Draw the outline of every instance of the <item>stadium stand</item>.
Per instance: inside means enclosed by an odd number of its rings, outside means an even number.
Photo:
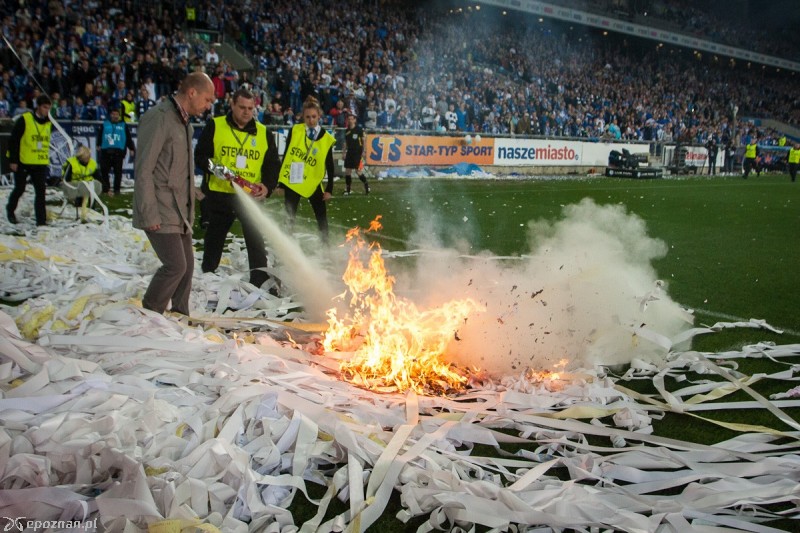
[[[5,1],[1,30],[20,58],[5,45],[0,54],[0,118],[13,117],[29,108],[42,87],[59,104],[53,108],[60,119],[96,120],[127,99],[138,114],[175,89],[178,81],[190,70],[203,69],[214,79],[218,98],[212,113],[219,116],[229,108],[229,95],[242,83],[250,84],[258,94],[259,116],[266,124],[293,123],[300,102],[310,93],[318,95],[331,125],[339,107],[357,113],[360,122],[386,129],[412,129],[578,137],[618,136],[625,139],[704,142],[713,136],[720,144],[744,138],[752,126],[737,119],[743,116],[768,117],[788,125],[800,125],[800,97],[795,89],[798,73],[787,72],[603,33],[594,29],[523,16],[501,17],[498,10],[452,10],[443,1],[414,7],[400,1],[301,2],[282,0],[262,4],[241,0],[219,5],[211,1],[193,2],[194,14],[189,20],[184,2],[68,1],[44,0],[23,3]],[[689,2],[640,1],[636,2],[571,0],[568,5],[684,32],[768,53],[797,56],[796,34],[760,35],[736,20],[710,14]],[[221,34],[250,54],[255,70],[240,72],[194,33],[205,30]],[[776,141],[780,134],[766,127],[759,133],[764,144]]]

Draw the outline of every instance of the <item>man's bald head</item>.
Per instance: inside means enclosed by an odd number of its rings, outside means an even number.
[[[178,90],[179,94],[187,94],[190,89],[194,89],[199,92],[210,89],[213,93],[213,83],[209,77],[205,73],[197,71],[188,74],[181,82]]]
[[[203,72],[192,72],[185,77],[180,84],[176,98],[185,111],[190,115],[199,116],[209,109],[215,100],[214,87],[213,83],[209,77]]]

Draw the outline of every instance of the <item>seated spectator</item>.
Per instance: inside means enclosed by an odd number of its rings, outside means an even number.
[[[67,200],[76,207],[76,219],[78,219],[80,210],[80,218],[82,222],[87,222],[87,208],[100,193],[101,187],[98,177],[98,166],[95,160],[91,158],[91,151],[85,146],[81,146],[76,150],[76,155],[67,159],[62,168],[62,182],[60,186]]]
[[[375,101],[370,101],[367,106],[367,110],[365,114],[366,118],[365,117],[364,127],[368,129],[373,129],[377,128],[377,124],[378,114],[375,108]]]
[[[68,102],[68,101],[65,97],[61,97],[59,101],[58,107],[55,114],[58,120],[68,120],[72,119],[73,115],[72,106]]]
[[[11,110],[9,101],[6,99],[5,90],[2,88],[0,88],[0,118],[11,118]]]
[[[346,111],[344,104],[344,100],[338,100],[333,108],[329,110],[328,115],[330,118],[332,125],[336,128],[344,128],[346,125],[347,109]]]
[[[27,100],[23,100],[25,99],[19,101],[17,106],[14,111],[13,117],[16,118],[32,110],[28,106]]]
[[[135,100],[136,108],[136,113],[138,117],[144,116],[144,113],[152,107],[156,105],[156,101],[150,97],[151,93],[148,89],[147,84],[143,84],[139,91],[139,94]]]
[[[80,95],[75,98],[75,102],[72,107],[72,120],[90,120],[88,113],[88,109]]]
[[[393,129],[397,128],[395,109],[394,105],[386,108],[386,110],[378,115],[377,122],[377,127],[381,129]]]
[[[102,102],[102,98],[99,96],[97,96],[88,101],[86,105],[86,114],[87,120],[103,120],[107,114],[105,110],[105,107]]]
[[[221,61],[214,46],[212,46],[206,53],[205,58],[206,65],[213,66],[217,65]]]

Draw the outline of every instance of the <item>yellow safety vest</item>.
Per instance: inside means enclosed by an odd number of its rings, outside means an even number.
[[[789,151],[788,162],[791,163],[800,163],[800,149],[796,149],[792,148]]]
[[[123,114],[123,118],[124,122],[129,123],[135,122],[136,119],[135,114],[136,105],[135,102],[130,102],[125,99],[122,100]]]
[[[779,146],[785,146],[786,142],[786,138],[787,137],[783,136],[779,138],[778,143]]]
[[[46,124],[39,124],[35,119],[32,112],[28,112],[22,115],[25,122],[25,129],[20,141],[20,163],[27,165],[49,165],[49,153],[52,124],[49,120]]]
[[[265,125],[256,122],[257,134],[253,136],[240,130],[234,130],[227,121],[225,116],[213,118],[215,124],[213,161],[217,164],[226,166],[248,182],[255,183],[262,183],[261,169],[268,149],[267,132]],[[213,191],[228,193],[235,193],[231,182],[211,174],[209,178],[208,187]],[[238,168],[237,161],[240,157],[244,157],[244,167]]]
[[[189,21],[195,21],[196,19],[196,9],[193,7],[187,7],[186,10],[186,20]]]
[[[62,168],[63,173],[65,173],[69,165],[72,170],[71,180],[74,182],[77,181],[93,181],[93,177],[97,170],[97,162],[93,159],[90,158],[88,163],[84,165],[78,160],[76,156],[74,156],[67,159]]]
[[[757,152],[757,145],[755,144],[748,144],[746,147],[745,154],[745,158],[750,159],[755,159],[757,155],[756,150]]]
[[[335,138],[327,131],[319,138],[311,142],[306,135],[306,128],[304,124],[295,124],[291,132],[291,144],[287,146],[284,160],[280,171],[279,182],[306,198],[310,197],[319,186],[325,176],[326,171],[325,164],[328,153],[335,142]],[[290,183],[290,175],[292,163],[304,163],[302,183]]]

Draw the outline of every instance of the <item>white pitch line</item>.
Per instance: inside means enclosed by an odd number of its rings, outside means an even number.
[[[751,319],[736,316],[730,314],[707,310],[706,309],[694,308],[694,311],[713,317],[735,322],[749,321]],[[796,331],[791,329],[782,327],[774,324],[769,324],[772,326],[786,334],[800,337],[800,331]]]

